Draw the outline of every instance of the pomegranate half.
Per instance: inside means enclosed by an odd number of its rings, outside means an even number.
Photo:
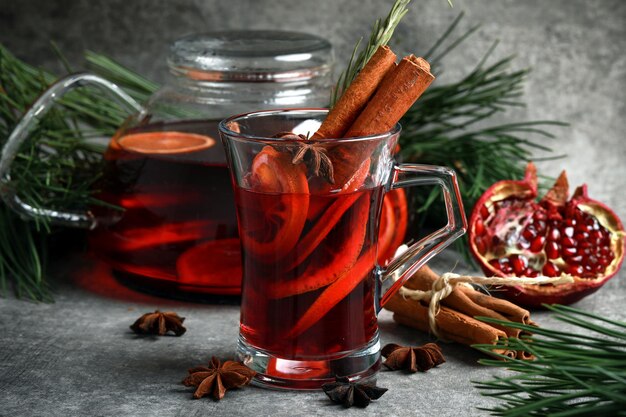
[[[557,276],[568,274],[574,278],[574,283],[561,285],[522,285],[504,288],[502,294],[517,303],[532,307],[538,307],[545,303],[570,304],[597,290],[619,270],[624,257],[624,228],[616,214],[604,204],[589,198],[585,184],[577,188],[572,197],[568,200],[569,187],[565,171],[557,180],[555,184],[539,202],[535,201],[537,194],[537,173],[534,164],[528,163],[524,180],[508,180],[495,183],[481,197],[476,204],[470,218],[469,238],[471,252],[488,276],[516,277]]]

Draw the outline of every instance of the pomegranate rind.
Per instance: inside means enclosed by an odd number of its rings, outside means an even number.
[[[602,276],[597,278],[584,278],[572,276],[575,282],[556,286],[550,285],[522,285],[502,288],[499,294],[519,304],[530,307],[539,308],[544,304],[571,304],[595,292],[618,272],[624,260],[625,234],[622,222],[608,206],[589,197],[586,184],[576,189],[571,199],[579,210],[592,215],[600,224],[610,232],[611,239],[610,248],[614,256],[613,260],[606,268]],[[485,208],[490,211],[495,203],[512,197],[522,200],[534,201],[537,196],[537,177],[535,164],[528,163],[524,180],[508,180],[500,181],[491,186],[478,200],[471,214],[468,234],[470,246],[470,251],[487,276],[512,277],[490,265],[487,258],[480,253],[476,244],[478,235],[477,226],[482,227],[483,216],[481,212]],[[555,184],[542,200],[555,205],[564,205],[567,199],[567,178],[563,172]]]

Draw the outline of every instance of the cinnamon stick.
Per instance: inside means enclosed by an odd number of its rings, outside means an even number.
[[[467,288],[461,286],[457,286],[452,293],[442,300],[441,304],[470,317],[483,316],[503,320],[511,320],[488,306],[492,306],[488,299],[493,297],[486,296],[481,298],[482,304],[474,302],[468,295],[469,292],[479,293],[477,291]],[[410,289],[415,289],[423,291],[427,291],[431,289],[433,284],[440,276],[427,266],[425,266],[419,269],[404,286]],[[505,332],[508,337],[519,337],[520,330],[494,324],[488,324],[482,323],[486,326],[490,326],[495,327]],[[516,306],[513,306],[520,310],[524,310]],[[504,302],[510,304],[512,303]]]
[[[403,58],[397,66],[382,82],[373,97],[344,136],[351,137],[364,136],[386,132],[393,128],[406,112],[428,87],[435,78],[430,72],[430,65],[425,59],[411,55]]]
[[[374,95],[360,114],[344,135],[344,137],[356,137],[381,134],[390,130],[395,126],[406,112],[422,94],[435,78],[429,71],[431,66],[423,59],[411,55],[403,58],[399,64],[383,79]],[[343,146],[332,149],[329,156],[333,162],[335,182],[339,185],[344,184],[354,171],[365,159],[369,158],[376,144],[364,142],[355,144],[359,146]]]
[[[530,319],[530,315],[529,311],[505,300],[484,294],[478,291],[467,288],[461,288],[459,289],[475,303],[490,309],[506,317],[507,320],[526,324],[535,324]]]
[[[467,345],[476,344],[490,344],[494,345],[500,340],[506,338],[506,334],[500,330],[489,326],[486,326],[481,322],[465,315],[459,314],[446,307],[442,307],[437,317],[437,321],[440,335],[447,340]],[[390,310],[395,312],[393,319],[398,323],[425,332],[429,332],[428,315],[428,306],[418,301],[408,300],[393,297],[387,304]],[[503,354],[511,358],[515,358],[517,354],[511,350],[495,350],[495,353]]]
[[[477,316],[483,316],[529,324],[533,324],[528,311],[505,300],[498,299],[481,293],[468,287],[457,286],[452,293],[442,300],[440,310],[436,317],[438,331],[443,338],[467,345],[478,344],[495,344],[500,338],[509,337],[520,337],[523,333],[518,329],[513,329],[503,326],[481,322],[472,317]],[[395,313],[393,317],[396,322],[413,327],[426,332],[430,331],[427,302],[406,298],[399,294],[395,294],[384,307]],[[440,277],[426,265],[410,278],[404,285],[408,289],[426,291],[432,289],[433,282]],[[508,351],[498,352],[510,357],[516,357],[522,359],[529,359],[533,357],[525,352]]]
[[[317,132],[313,135],[311,139],[335,138],[341,138],[352,125],[372,96],[387,73],[395,67],[396,56],[388,46],[380,46],[340,98],[333,108],[329,113]]]

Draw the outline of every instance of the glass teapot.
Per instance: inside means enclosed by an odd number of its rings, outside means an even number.
[[[87,73],[71,75],[55,83],[33,104],[6,143],[0,162],[0,193],[6,204],[24,217],[47,216],[53,223],[90,229],[89,240],[91,248],[129,283],[170,294],[174,291],[215,294],[239,294],[241,281],[240,254],[234,198],[224,152],[217,131],[218,122],[225,117],[254,110],[296,107],[323,107],[327,105],[332,84],[332,48],[326,40],[309,34],[275,31],[227,31],[188,36],[173,42],[167,61],[170,73],[167,84],[152,96],[144,106],[137,103],[120,88],[100,77]],[[95,187],[97,198],[107,203],[82,214],[30,207],[21,201],[10,182],[10,165],[33,124],[51,108],[55,100],[74,88],[86,85],[96,85],[134,112],[110,141],[104,156],[104,174]]]

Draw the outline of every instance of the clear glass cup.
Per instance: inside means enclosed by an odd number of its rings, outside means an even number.
[[[372,377],[380,366],[380,348],[376,316],[392,294],[423,264],[465,233],[466,222],[454,171],[444,167],[394,163],[393,152],[401,131],[400,125],[386,133],[365,137],[301,141],[287,137],[275,138],[280,131],[306,135],[315,132],[328,112],[322,109],[292,109],[255,112],[229,118],[220,123],[220,134],[225,147],[235,194],[243,263],[242,303],[238,354],[241,360],[257,372],[256,382],[268,386],[292,389],[315,389],[338,376],[347,376],[354,380]],[[438,185],[442,188],[448,216],[447,225],[410,246],[406,252],[395,258],[384,268],[376,264],[378,231],[383,197],[390,190],[414,185]],[[328,165],[332,165],[334,184],[328,181]]]

